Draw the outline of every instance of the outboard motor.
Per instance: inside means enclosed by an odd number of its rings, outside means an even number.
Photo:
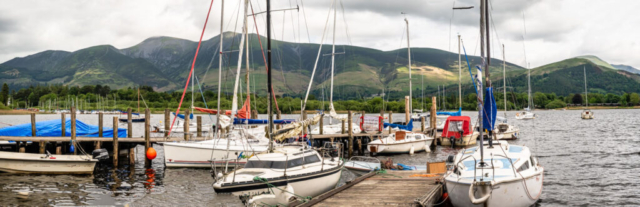
[[[109,154],[107,150],[103,148],[104,149],[97,149],[92,152],[92,156],[94,159],[98,159],[100,161],[108,160],[109,158]]]

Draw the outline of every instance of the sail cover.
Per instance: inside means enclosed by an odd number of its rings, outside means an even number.
[[[245,119],[251,119],[251,114],[250,97],[248,94],[247,99],[243,106],[240,110],[238,110],[236,115],[238,118]],[[213,109],[202,108],[198,107],[194,107],[194,109],[195,109],[202,112],[212,114],[217,114],[219,110]],[[224,113],[220,113],[229,116],[231,116],[231,110],[225,110]]]
[[[185,117],[185,115],[183,114],[177,114],[178,117],[182,119],[186,118]],[[190,114],[189,119],[193,119],[193,114]],[[172,112],[175,117],[176,115],[176,113],[174,112]]]
[[[348,115],[346,114],[340,115],[339,116],[336,112],[334,108],[333,103],[330,103],[330,117],[331,117],[338,120],[346,120],[348,119]]]
[[[52,120],[36,122],[36,136],[45,137],[60,137],[62,132],[61,127],[61,119]],[[23,124],[0,128],[0,136],[14,136],[29,137],[32,135],[31,128],[31,123],[26,123],[28,124]],[[90,125],[80,121],[81,120],[76,120],[76,136],[81,137],[98,137],[99,127],[94,125]],[[65,136],[71,136],[71,119],[67,118],[65,122]],[[113,128],[103,127],[103,137],[113,137]],[[123,138],[127,136],[127,130],[122,128],[118,128],[118,136]]]
[[[268,120],[264,119],[250,119],[234,118],[234,123],[232,124],[248,124],[252,125],[257,124],[268,124]],[[296,121],[293,119],[282,119],[280,120],[274,120],[274,124],[288,124]]]
[[[447,111],[436,112],[436,115],[442,115],[457,116],[461,116],[461,108],[458,108],[460,109],[456,112],[445,112]]]
[[[487,89],[486,87],[486,93],[483,109],[484,107],[483,120],[483,129],[488,129],[486,130],[492,131],[495,125],[496,118],[497,114],[497,108],[494,95],[493,92],[492,87],[488,87]]]
[[[395,124],[387,123],[383,123],[384,128],[388,127],[395,128],[399,128],[401,130],[412,131],[413,127],[413,120],[410,120],[408,124],[407,125]]]

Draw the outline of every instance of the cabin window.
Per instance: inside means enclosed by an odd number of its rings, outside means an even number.
[[[517,169],[517,172],[519,172],[529,169],[529,160],[527,160],[524,164]]]
[[[267,161],[263,160],[249,161],[245,164],[245,168],[264,168],[281,169],[297,167],[305,164],[309,164],[317,162],[321,161],[320,160],[320,158],[316,155],[311,155],[303,157],[286,161]]]
[[[311,156],[307,156],[303,159],[305,159],[305,164],[315,163],[316,162],[320,162],[320,158],[316,155],[309,155]]]

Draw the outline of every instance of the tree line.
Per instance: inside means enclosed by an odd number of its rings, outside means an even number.
[[[81,110],[125,110],[130,107],[136,112],[139,103],[141,110],[148,107],[154,111],[161,111],[167,108],[176,109],[182,96],[182,91],[157,92],[151,86],[142,86],[135,88],[112,89],[108,86],[96,85],[75,86],[55,85],[38,85],[11,91],[9,87],[5,82],[0,92],[0,105],[3,109],[14,108],[36,108],[48,110],[63,109],[68,109],[73,106]],[[624,93],[620,95],[609,93],[605,94],[593,93],[588,95],[588,100],[581,94],[573,94],[566,96],[559,96],[554,93],[547,93],[537,92],[532,95],[533,108],[546,109],[564,108],[568,104],[573,105],[596,104],[613,104],[621,106],[632,106],[640,104],[640,96],[636,93]],[[367,98],[355,98],[351,100],[334,100],[334,108],[339,111],[351,110],[356,111],[365,111],[369,113],[377,113],[384,109],[385,111],[404,112],[405,107],[404,99],[389,100],[385,97],[371,97]],[[456,93],[436,99],[438,110],[456,111],[459,107],[463,110],[477,110],[477,97],[475,93],[463,95],[461,106]],[[301,97],[284,96],[276,96],[278,108],[282,113],[293,113],[301,110],[302,101]],[[215,108],[217,104],[217,92],[206,90],[202,93],[196,91],[193,96],[193,104],[197,107]],[[519,110],[528,106],[528,97],[526,93],[507,92],[507,109],[512,110]],[[323,99],[310,95],[306,108],[308,110],[329,110],[329,105],[327,98]],[[261,113],[266,113],[268,97],[251,94],[251,107]],[[421,109],[426,111],[431,108],[432,102],[431,97],[413,97],[412,102],[413,109]],[[220,101],[221,109],[230,109],[232,104],[232,94],[222,94]],[[503,93],[495,92],[497,109],[504,109]],[[191,108],[191,94],[186,94],[183,101],[182,108]],[[239,94],[239,107],[246,100],[246,94]]]

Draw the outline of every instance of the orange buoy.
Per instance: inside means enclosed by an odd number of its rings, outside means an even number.
[[[443,193],[442,197],[443,199],[447,199],[448,195],[448,193],[446,192],[444,193]]]
[[[156,158],[157,154],[157,153],[151,146],[146,153],[146,155],[147,159],[152,160],[155,158]]]

